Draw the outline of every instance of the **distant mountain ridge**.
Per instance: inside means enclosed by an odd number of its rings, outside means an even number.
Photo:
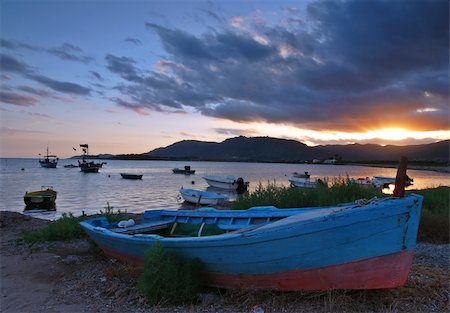
[[[390,145],[384,146],[373,144],[329,145],[311,147],[298,141],[268,137],[248,137],[241,136],[227,139],[221,142],[208,142],[192,140],[184,140],[165,147],[158,148],[141,155],[153,158],[231,161],[290,162],[310,161],[314,159],[324,160],[331,158],[337,158],[347,162],[356,161],[397,161],[403,154],[413,161],[425,161],[445,163],[449,162],[450,141],[446,140],[430,144],[400,146]]]

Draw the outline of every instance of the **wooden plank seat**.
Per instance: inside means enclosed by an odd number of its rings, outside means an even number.
[[[117,227],[110,230],[117,233],[121,233],[131,235],[145,232],[149,232],[164,229],[166,228],[174,222],[173,220],[168,220],[164,221],[158,220],[159,221],[155,221],[135,224],[134,226],[126,227],[123,228],[119,227]]]

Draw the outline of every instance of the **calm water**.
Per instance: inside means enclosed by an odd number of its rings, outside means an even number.
[[[291,164],[240,163],[226,162],[193,162],[171,161],[133,161],[111,160],[97,173],[82,173],[79,168],[63,168],[67,164],[76,164],[76,160],[60,160],[56,169],[48,169],[40,167],[37,159],[0,159],[0,210],[6,210],[23,212],[24,207],[23,196],[26,191],[40,190],[41,186],[52,186],[58,193],[56,203],[57,211],[38,216],[50,219],[58,217],[64,212],[71,212],[75,215],[80,215],[83,210],[86,214],[95,213],[105,207],[107,202],[116,209],[139,213],[148,209],[168,208],[175,209],[183,202],[179,195],[180,187],[200,189],[205,190],[208,185],[201,176],[208,175],[234,175],[250,181],[250,190],[255,189],[259,182],[265,184],[269,181],[288,186],[288,181],[293,171],[302,172],[307,171],[315,178],[346,176],[353,177],[396,176],[396,169],[366,167],[362,166]],[[414,186],[409,188],[420,189],[442,185],[450,186],[450,178],[448,174],[429,171],[408,170],[408,175],[414,179]],[[190,164],[197,174],[188,176],[172,173],[172,168],[185,166]],[[124,172],[144,175],[142,180],[123,180],[119,174]]]

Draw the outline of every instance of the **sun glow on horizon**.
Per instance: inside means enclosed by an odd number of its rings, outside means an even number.
[[[241,130],[245,134],[245,129],[250,130],[248,136],[268,136],[273,137],[294,139],[303,142],[310,146],[326,144],[337,144],[370,143],[384,145],[387,143],[398,142],[400,143],[409,139],[418,141],[423,140],[430,139],[429,142],[450,139],[450,130],[434,131],[419,131],[409,130],[405,128],[388,128],[369,130],[365,132],[322,131],[305,129],[298,128],[293,126],[257,122],[259,123],[248,123],[246,128]],[[237,128],[241,128],[242,124],[232,125]]]

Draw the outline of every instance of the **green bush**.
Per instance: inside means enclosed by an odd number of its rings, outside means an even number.
[[[144,269],[138,281],[138,288],[147,298],[150,304],[154,305],[163,303],[178,304],[190,304],[196,301],[196,296],[200,289],[200,283],[199,281],[201,269],[201,263],[198,259],[184,260],[173,254],[166,254],[161,244],[157,243],[145,253],[145,260]]]
[[[70,240],[82,238],[86,237],[86,235],[79,224],[79,219],[75,217],[70,213],[69,214],[63,213],[62,217],[48,225],[46,228],[36,231],[25,232],[23,236],[24,241],[31,244],[47,241]]]

